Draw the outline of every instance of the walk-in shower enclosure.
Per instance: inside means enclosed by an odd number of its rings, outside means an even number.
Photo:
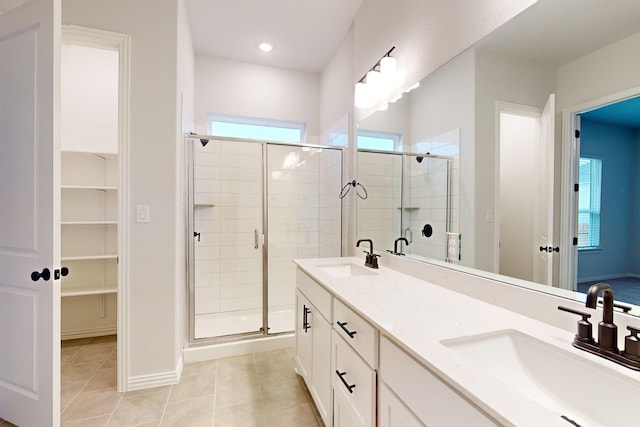
[[[231,139],[222,140],[206,136],[185,137],[187,148],[187,228],[189,337],[191,343],[227,340],[270,335],[293,331],[295,318],[295,258],[341,256],[341,202],[338,196],[342,179],[342,149]]]

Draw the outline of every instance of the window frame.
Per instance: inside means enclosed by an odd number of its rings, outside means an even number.
[[[579,183],[577,199],[577,233],[578,243],[577,248],[579,252],[597,251],[601,250],[602,238],[602,201],[601,197],[602,191],[603,161],[601,158],[586,155],[584,156],[579,156],[578,173],[578,179]],[[580,178],[580,174],[581,162],[586,160],[592,163],[589,181],[589,209],[580,208],[580,194],[584,194],[584,184]],[[589,215],[587,235],[588,245],[580,245],[580,215],[585,214]],[[594,188],[593,173],[599,173],[597,188]],[[597,222],[597,233],[594,230],[594,224]],[[597,171],[593,171],[593,165],[597,165]],[[598,221],[593,221],[595,217]],[[596,237],[591,237],[595,233]],[[596,242],[592,241],[597,238]],[[593,205],[597,202],[597,206]]]
[[[207,113],[207,131],[209,135],[221,138],[233,138],[255,140],[265,140],[279,142],[305,144],[307,143],[307,127],[306,123],[274,119],[255,117],[242,116],[214,113]],[[256,138],[239,135],[216,134],[214,127],[214,122],[219,122],[240,125],[279,128],[299,131],[300,135],[300,140],[282,139]]]
[[[396,132],[380,131],[368,129],[358,129],[356,137],[356,148],[369,149],[373,150],[388,151],[393,151],[398,152],[402,151],[402,134]],[[393,148],[389,150],[388,149],[367,147],[360,147],[360,136],[366,137],[391,140],[393,143]]]

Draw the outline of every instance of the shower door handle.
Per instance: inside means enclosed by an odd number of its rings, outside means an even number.
[[[259,249],[259,240],[258,229],[255,229],[254,232],[254,249]]]

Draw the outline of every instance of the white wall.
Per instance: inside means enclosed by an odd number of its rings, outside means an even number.
[[[475,130],[474,126],[475,62],[475,52],[470,50],[456,58],[429,76],[429,78],[422,82],[420,87],[411,93],[411,122],[412,126],[411,139],[416,147],[422,147],[421,141],[432,141],[434,137],[458,130],[459,140],[459,160],[454,162],[454,172],[459,178],[454,175],[454,195],[458,194],[458,205],[453,207],[458,210],[457,227],[453,230],[462,233],[461,264],[473,267],[475,260],[475,231],[474,227],[475,213]],[[436,154],[452,155],[449,153],[431,153]]]
[[[543,108],[550,94],[555,92],[556,76],[556,68],[548,65],[506,57],[482,50],[476,50],[475,81],[475,160],[476,172],[474,177],[476,202],[475,209],[475,248],[476,258],[473,266],[488,271],[494,271],[494,249],[498,244],[495,240],[495,222],[486,220],[486,211],[495,211],[496,159],[496,101],[502,101],[534,107]],[[463,165],[462,174],[466,171]]]
[[[118,96],[119,54],[116,50],[101,49],[77,45],[61,45],[61,150],[118,154]]]
[[[397,46],[393,56],[397,58],[399,78],[395,87],[401,90],[405,89],[429,74],[505,22],[535,2],[535,0],[479,0],[471,2],[467,0],[431,0],[425,1],[403,0],[398,1],[378,0],[366,0],[358,11],[354,20],[354,62],[352,80],[353,85],[393,46]],[[357,121],[368,115],[369,111],[359,110]]]
[[[640,87],[640,57],[637,53],[640,48],[640,32],[562,66],[558,69],[557,92],[557,107],[558,111],[571,106],[575,106],[601,97],[636,87]]]
[[[321,132],[318,122],[319,118],[320,76],[316,74],[275,68],[206,56],[197,55],[195,62],[195,115],[196,132],[203,134],[207,133],[206,119],[208,113],[218,113],[252,117],[258,117],[307,123],[307,143],[318,143]]]
[[[176,105],[178,105],[177,114],[175,162],[177,175],[175,214],[177,223],[175,229],[176,240],[175,257],[175,320],[175,341],[178,345],[174,349],[176,361],[182,358],[182,346],[179,344],[185,342],[185,326],[187,322],[186,305],[186,278],[186,217],[187,207],[186,203],[185,164],[186,146],[181,135],[194,131],[194,53],[190,30],[187,18],[184,0],[178,0],[177,39],[177,96]]]
[[[177,115],[176,96],[177,90],[177,0],[159,2],[152,0],[94,0],[90,2],[82,0],[64,0],[62,10],[62,23],[114,31],[131,35],[131,98],[130,107],[129,192],[131,207],[129,214],[129,286],[127,298],[129,302],[128,373],[129,382],[143,386],[167,375],[171,377],[175,375],[179,362],[176,349],[182,347],[182,342],[176,342],[175,330],[185,319],[176,318],[180,301],[176,300],[176,278],[184,263],[176,264],[178,224],[176,205],[177,183],[176,157]],[[150,224],[135,224],[135,207],[138,203],[150,206]]]

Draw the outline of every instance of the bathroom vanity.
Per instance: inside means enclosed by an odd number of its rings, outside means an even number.
[[[326,426],[473,426],[512,425],[523,426],[620,425],[630,422],[630,414],[625,408],[633,407],[640,393],[640,373],[606,361],[572,347],[573,332],[520,314],[435,284],[417,277],[383,265],[376,269],[365,267],[363,258],[297,259],[296,369],[304,379]],[[592,401],[597,394],[598,405]]]

